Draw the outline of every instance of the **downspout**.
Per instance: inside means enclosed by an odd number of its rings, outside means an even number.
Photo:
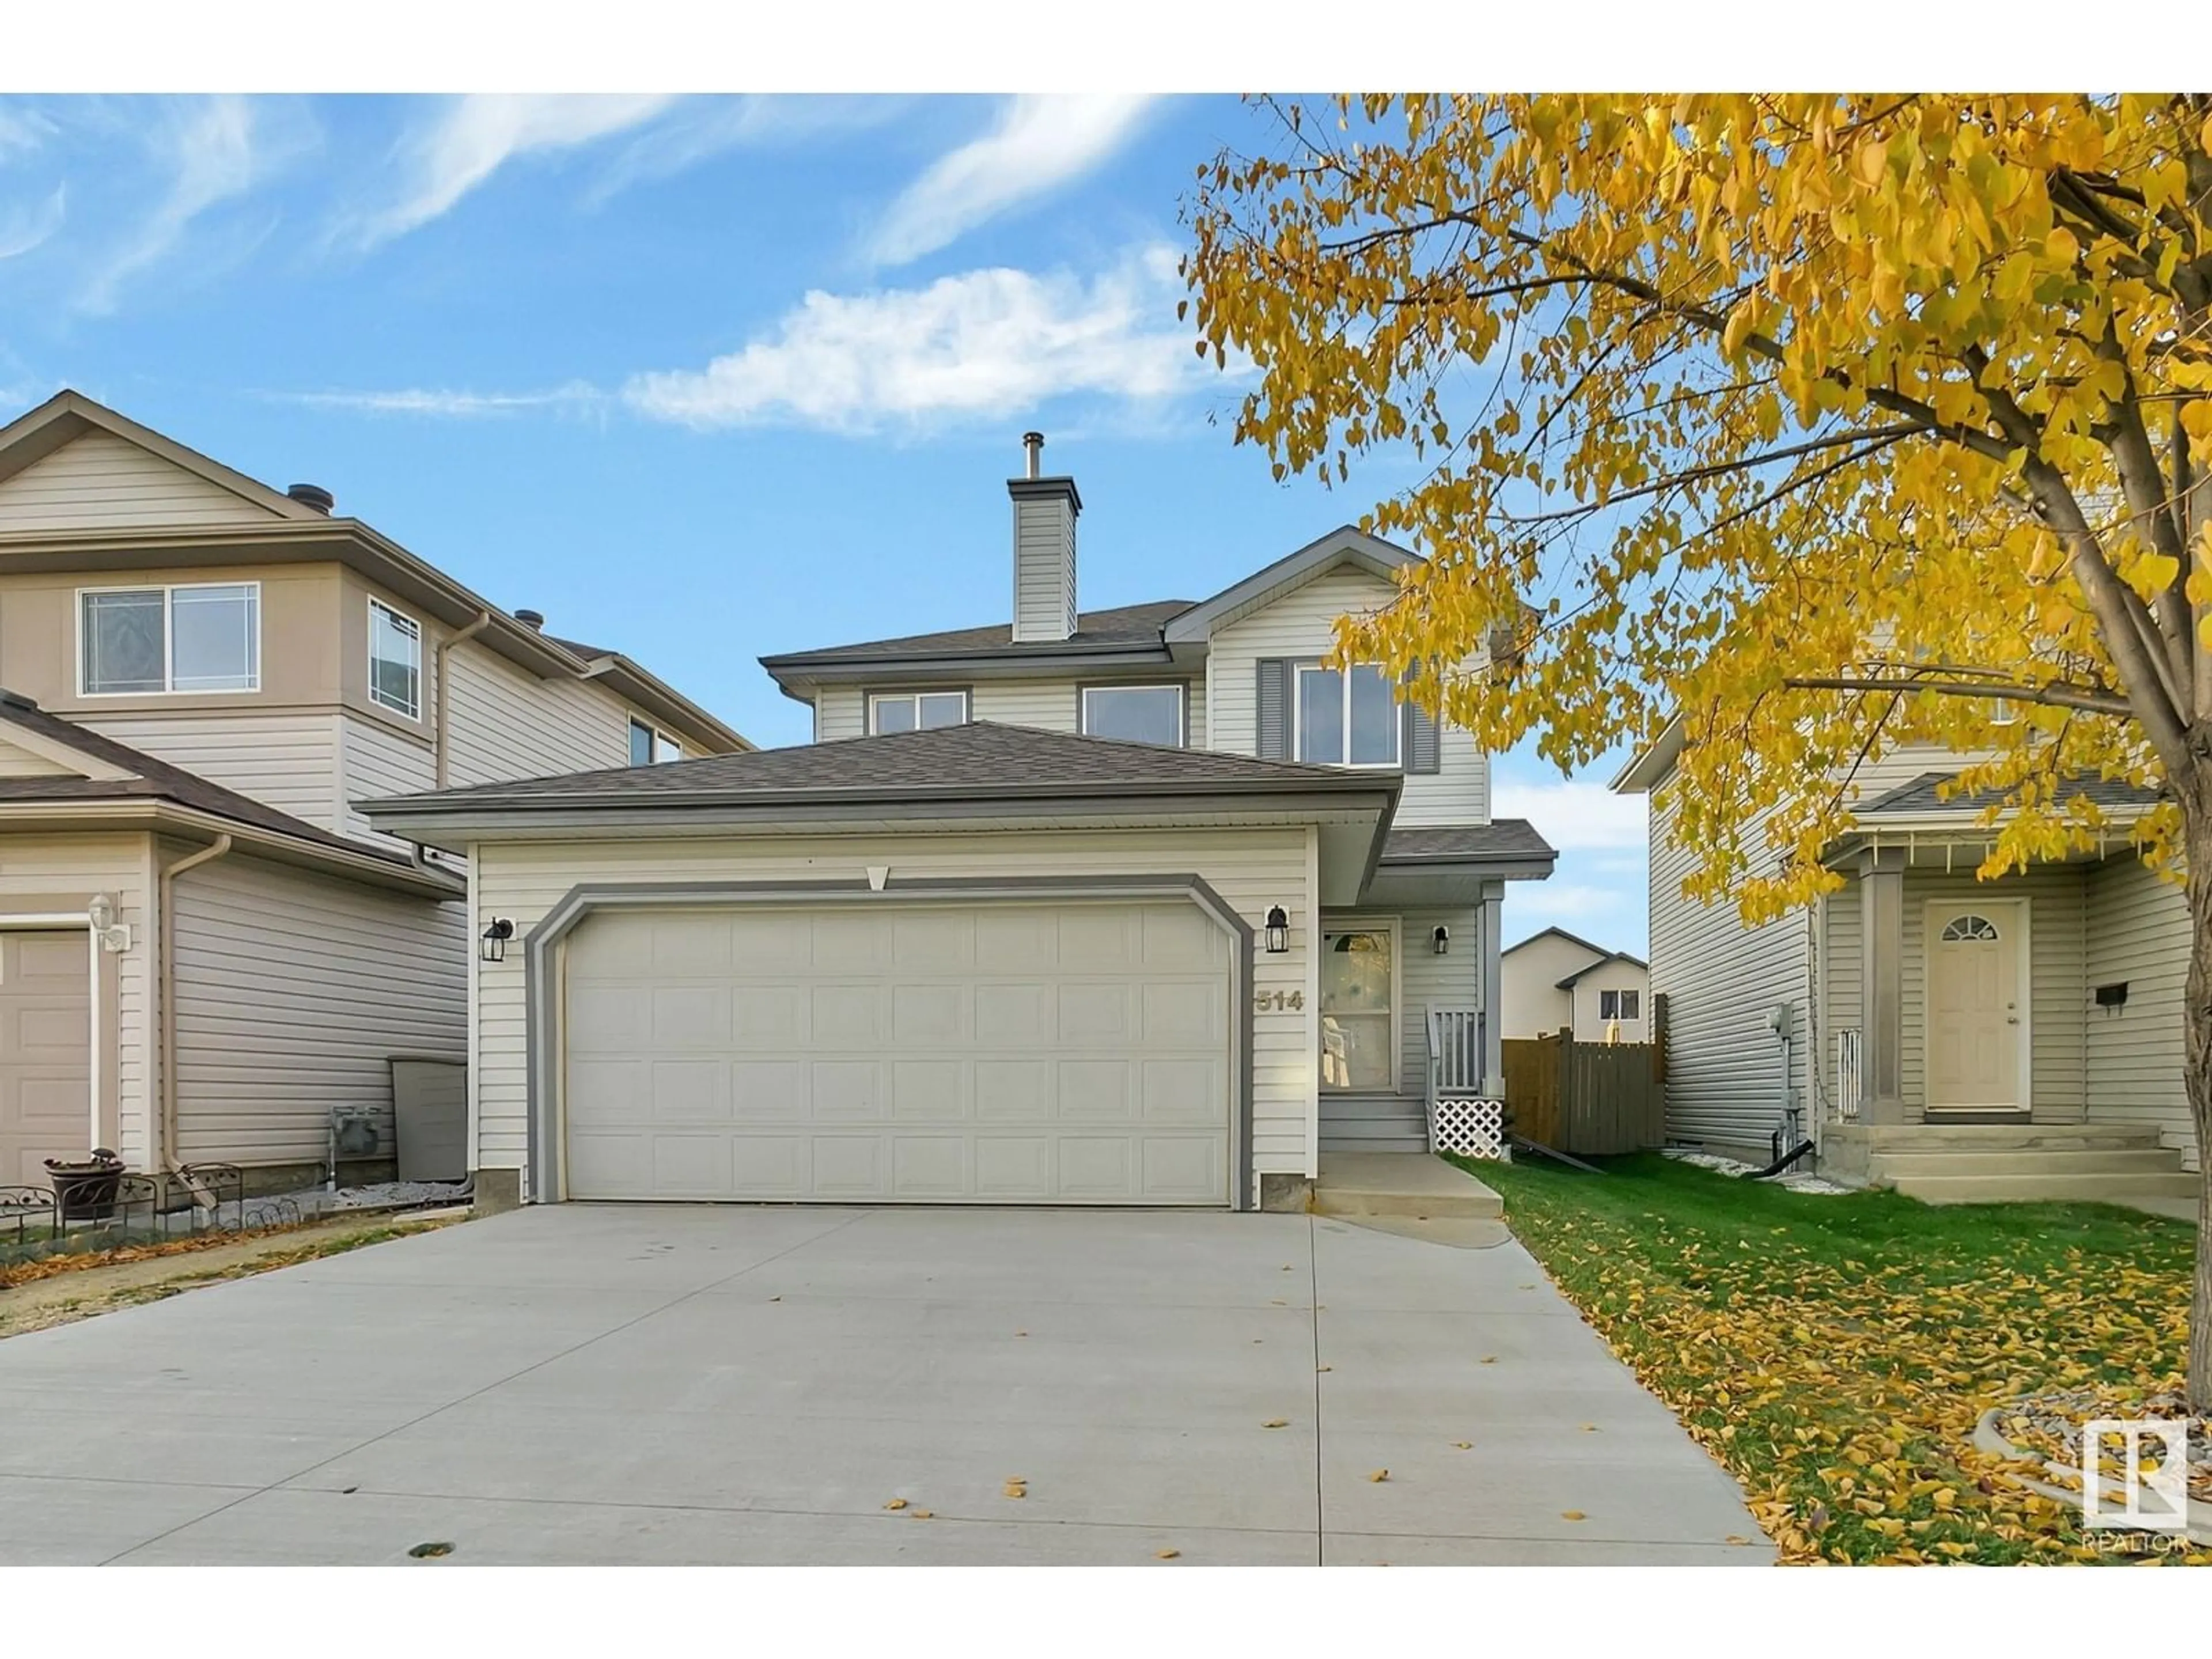
[[[440,641],[434,653],[434,670],[436,684],[434,703],[436,727],[434,736],[434,771],[435,787],[443,789],[449,782],[449,714],[450,698],[447,658],[453,647],[477,635],[492,622],[492,613],[483,610],[469,625]]]
[[[175,1063],[175,1027],[173,951],[175,933],[173,898],[175,878],[188,871],[225,857],[233,848],[233,836],[222,832],[214,842],[161,868],[158,879],[160,951],[157,974],[160,1009],[157,1027],[160,1051],[161,1097],[157,1165],[167,1174],[178,1172],[178,1092]],[[196,1192],[195,1197],[210,1206],[215,1201],[211,1194]]]

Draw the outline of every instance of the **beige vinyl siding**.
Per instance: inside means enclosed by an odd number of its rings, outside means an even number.
[[[2133,854],[2123,854],[2091,871],[2087,878],[2085,1019],[2088,1120],[2156,1127],[2165,1145],[2179,1148],[2192,1168],[2202,1167],[2184,1084],[2183,996],[2188,967],[2190,921],[2182,890],[2160,878]],[[2127,1001],[2115,1009],[2097,1008],[2090,999],[2096,986],[2123,981],[2127,985]]]
[[[1209,643],[1206,678],[1209,748],[1248,755],[1256,753],[1255,664],[1265,658],[1319,659],[1334,647],[1335,621],[1344,615],[1372,611],[1394,595],[1393,585],[1361,569],[1338,567],[1215,632]],[[1395,823],[1400,827],[1488,823],[1490,811],[1489,760],[1468,733],[1447,724],[1439,731],[1439,772],[1407,777]]]
[[[1500,954],[1500,994],[1503,1005],[1501,1033],[1505,1038],[1525,1039],[1549,1034],[1573,1022],[1571,993],[1559,989],[1557,981],[1598,960],[1597,953],[1569,939],[1548,933],[1537,936]]]
[[[1571,993],[1570,1024],[1578,1040],[1604,1042],[1618,1026],[1618,1041],[1627,1044],[1648,1041],[1650,1028],[1648,971],[1632,963],[1612,961],[1593,969],[1576,982]],[[1610,1022],[1603,1017],[1601,993],[1610,990],[1633,990],[1638,994],[1638,1018]],[[1793,1040],[1802,1044],[1809,1038],[1802,1023]]]
[[[338,787],[339,716],[326,711],[91,714],[76,716],[82,725],[323,829],[337,831],[343,828]]]
[[[118,1142],[115,1148],[133,1168],[144,1169],[150,1156],[154,951],[149,945],[155,926],[151,838],[140,833],[55,836],[0,834],[0,907],[11,911],[45,910],[60,896],[79,898],[103,891],[115,896],[119,920],[132,929],[132,948],[115,957],[119,1003],[113,1053],[118,1080]]]
[[[1862,913],[1856,884],[1849,884],[1822,899],[1815,913],[1820,938],[1819,969],[1825,981],[1819,1053],[1814,1055],[1814,1091],[1824,1118],[1833,1119],[1840,1114],[1838,1032],[1863,1030],[1862,988]]]
[[[1102,682],[1062,678],[954,683],[970,690],[970,714],[974,720],[1066,732],[1079,732],[1080,686]],[[823,743],[866,734],[866,694],[862,687],[824,687],[817,696],[815,741]],[[1132,684],[1180,683],[1185,685],[1189,747],[1206,747],[1206,685],[1203,676],[1182,681],[1178,674],[1163,673],[1157,678],[1131,676],[1126,682]]]
[[[1769,1025],[1770,1012],[1777,1003],[1789,1002],[1795,1009],[1790,1080],[1803,1101],[1808,1076],[1808,923],[1804,911],[1794,912],[1756,928],[1746,928],[1730,899],[1709,906],[1684,896],[1680,884],[1694,864],[1692,853],[1672,838],[1674,793],[1666,787],[1650,797],[1650,989],[1670,999],[1666,1127],[1670,1138],[1752,1152],[1764,1150],[1782,1123],[1784,1106],[1779,1042]],[[1746,834],[1761,834],[1756,821]]]
[[[448,785],[454,787],[522,778],[624,766],[629,763],[628,710],[620,700],[587,683],[538,679],[470,641],[454,647],[447,661],[452,681],[449,695]]]
[[[1399,1088],[1401,1096],[1425,1099],[1427,1064],[1426,1011],[1430,1008],[1473,1008],[1481,1004],[1481,909],[1477,907],[1459,909],[1410,911],[1399,917],[1400,943],[1401,1054]],[[1449,949],[1443,957],[1434,954],[1432,931],[1440,923],[1449,930]]]
[[[43,777],[79,775],[75,770],[14,744],[0,740],[0,777]]]
[[[1072,632],[1076,613],[1076,518],[1071,504],[1054,499],[1016,500],[1013,506],[1015,631],[1021,639],[1040,641],[1066,639]]]
[[[830,742],[866,735],[865,695],[860,688],[854,686],[825,686],[817,692],[816,699],[814,742]]]
[[[184,1159],[265,1164],[319,1161],[326,1156],[330,1107],[362,1103],[380,1108],[383,1145],[391,1146],[389,1058],[394,1054],[465,1055],[465,918],[463,906],[406,897],[235,854],[179,875],[173,887],[179,1146]]]
[[[434,751],[427,742],[411,739],[376,721],[349,714],[340,716],[343,768],[341,787],[341,805],[346,833],[380,845],[403,845],[395,838],[373,832],[368,822],[354,806],[361,800],[432,790],[436,787]]]
[[[970,688],[970,716],[972,720],[1073,733],[1079,730],[1077,684],[1073,679],[980,681]]]
[[[1990,882],[1976,881],[1968,859],[1952,875],[1917,865],[1905,872],[1901,1064],[1903,1096],[1910,1110],[1924,1109],[1928,906],[1930,901],[1968,906],[1977,899],[2028,900],[2030,1075],[2033,1115],[2037,1122],[2078,1122],[2084,1114],[2084,887],[2081,870],[2069,866],[2044,866]]]
[[[109,433],[87,432],[0,483],[0,532],[165,525],[266,522],[278,515]]]
[[[1316,1013],[1308,990],[1309,927],[1314,914],[1306,829],[1255,827],[1226,830],[1000,831],[954,835],[807,836],[721,840],[634,839],[620,842],[481,843],[471,848],[474,914],[512,918],[520,937],[504,964],[477,964],[471,1119],[476,1127],[478,1168],[524,1169],[527,1141],[526,1027],[521,939],[572,887],[583,883],[693,883],[860,878],[868,865],[888,865],[893,892],[902,878],[958,876],[988,881],[1011,876],[1199,873],[1258,932],[1270,904],[1285,904],[1293,921],[1287,953],[1254,952],[1255,992],[1299,992],[1304,1006],[1254,1016],[1254,1171],[1311,1175]]]

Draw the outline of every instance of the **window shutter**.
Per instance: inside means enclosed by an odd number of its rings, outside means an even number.
[[[1285,760],[1291,758],[1290,721],[1291,664],[1287,659],[1260,659],[1256,664],[1255,718],[1255,754],[1261,759]]]
[[[1408,775],[1433,775],[1440,771],[1440,749],[1437,721],[1425,706],[1413,700],[1402,704],[1401,755],[1402,770]],[[1409,669],[1404,679],[1410,691],[1418,683],[1419,669]]]

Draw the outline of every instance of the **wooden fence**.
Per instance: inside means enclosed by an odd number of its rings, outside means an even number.
[[[1511,1114],[1511,1133],[1533,1141],[1578,1156],[1606,1156],[1658,1148],[1665,1143],[1662,1043],[1601,1043],[1577,1042],[1567,1029],[1547,1037],[1503,1040],[1501,1046],[1505,1102]]]

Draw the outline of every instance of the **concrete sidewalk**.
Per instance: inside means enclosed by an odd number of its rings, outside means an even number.
[[[1168,1550],[1176,1563],[1760,1562],[1771,1559],[1733,1484],[1603,1347],[1518,1246],[1454,1250],[1316,1217],[1208,1213],[571,1206],[520,1211],[0,1343],[0,1562],[365,1563],[404,1561],[410,1546],[451,1542],[450,1563],[1155,1563]]]

